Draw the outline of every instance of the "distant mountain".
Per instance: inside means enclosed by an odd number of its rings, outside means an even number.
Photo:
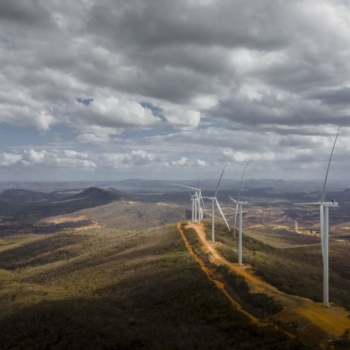
[[[0,193],[0,200],[7,202],[27,203],[28,202],[44,202],[61,200],[72,196],[72,193],[80,193],[82,189],[78,189],[74,191],[70,190],[60,191],[46,192],[38,191],[23,189],[9,189]]]
[[[123,192],[122,192],[112,188],[107,188],[103,189],[95,187],[91,187],[81,192],[68,198],[67,197],[67,201],[78,200],[78,201],[93,202],[104,204],[114,201],[121,200],[127,200],[134,199],[136,196]]]
[[[10,189],[3,191],[0,195],[1,199],[6,201],[25,202],[31,202],[46,201],[50,198],[50,194],[42,192],[38,192],[24,189]]]
[[[23,219],[27,218],[31,221],[39,218],[59,215],[71,213],[84,209],[91,208],[110,203],[114,201],[127,200],[137,200],[138,196],[122,192],[112,188],[107,188],[103,189],[95,187],[91,187],[79,193],[71,196],[71,192],[64,193],[62,199],[62,193],[56,192],[47,193],[18,189],[7,190],[0,194],[0,203],[1,215],[8,216],[19,217]]]
[[[105,188],[109,187],[118,188],[122,190],[144,192],[159,192],[182,191],[181,187],[174,186],[175,183],[188,186],[197,187],[198,183],[198,179],[186,180],[155,180],[133,179],[127,179],[116,181],[84,181],[62,182],[0,182],[0,190],[17,189],[23,189],[41,192],[48,192],[56,191],[61,194],[70,190],[85,189],[92,187]],[[242,188],[261,188],[272,187],[277,190],[284,192],[288,191],[293,192],[306,192],[322,190],[324,180],[294,180],[272,179],[251,179],[248,174],[246,179],[243,181]],[[330,180],[326,188],[336,191],[343,190],[350,186],[348,180]],[[204,190],[215,190],[218,180],[217,176],[209,180],[205,177],[200,178],[199,186]],[[230,179],[224,176],[220,186],[220,190],[231,189],[238,189],[240,180]]]

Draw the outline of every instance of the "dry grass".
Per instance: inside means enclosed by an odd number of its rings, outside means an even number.
[[[318,302],[322,301],[323,294],[322,290],[323,282],[322,278],[323,268],[321,246],[319,237],[315,236],[297,234],[293,231],[276,229],[271,225],[253,229],[244,230],[243,245],[243,262],[253,265],[256,274],[260,276],[269,283],[284,292],[290,294],[303,296]],[[350,301],[347,294],[350,289],[350,263],[348,256],[350,245],[349,241],[331,238],[329,248],[330,286],[330,300],[350,310]],[[226,244],[218,249],[230,261],[237,262],[237,246],[233,241],[232,234],[227,234],[227,229],[220,223],[217,227],[216,232],[217,240]]]
[[[68,348],[81,349],[160,349],[169,348],[176,349],[215,348],[219,349],[244,347],[268,349],[282,345],[287,349],[307,349],[303,345],[270,327],[259,328],[249,322],[248,318],[233,308],[222,293],[209,281],[192,256],[188,253],[175,225],[135,231],[123,231],[115,229],[94,229],[81,232],[72,231],[27,238],[23,236],[7,240],[0,253],[0,349],[64,349]]]
[[[69,215],[65,215],[64,217],[71,218],[73,219],[78,216],[83,216],[96,221],[103,227],[112,228],[117,228],[123,230],[139,230],[145,228],[156,227],[181,221],[186,219],[186,211],[184,208],[172,205],[165,205],[149,203],[145,203],[125,201],[117,201],[109,204],[89,209],[85,209]],[[57,220],[61,218],[60,216],[54,218]]]

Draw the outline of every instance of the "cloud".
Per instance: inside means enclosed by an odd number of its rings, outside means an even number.
[[[124,157],[123,162],[125,164],[131,164],[139,166],[149,166],[153,163],[163,162],[163,158],[161,155],[157,154],[150,154],[143,150],[135,150],[130,153]]]
[[[8,153],[2,153],[4,154],[0,154],[0,165],[3,166],[8,166],[12,165],[16,163],[22,159],[21,155]]]
[[[183,157],[179,160],[175,161],[171,161],[170,165],[171,164],[172,166],[176,166],[185,167],[183,166],[190,167],[203,167],[207,166],[207,163],[204,161],[199,159],[191,160],[185,157]]]
[[[134,101],[109,97],[105,98],[101,97],[96,99],[88,104],[84,104],[77,101],[71,111],[68,112],[69,116],[68,117],[72,124],[98,125],[98,126],[114,128],[131,127],[147,128],[157,126],[161,123],[161,119],[153,115],[151,110]]]
[[[123,128],[101,127],[102,126],[92,125],[80,125],[79,129],[84,132],[83,133],[78,135],[75,139],[80,143],[105,143],[110,141],[111,140],[110,135],[118,135],[122,133],[123,132]]]
[[[172,110],[174,111],[165,111],[165,116],[168,122],[173,126],[179,128],[186,129],[190,129],[195,128],[199,125],[200,119],[200,113],[197,111],[186,110],[182,111]]]
[[[2,154],[6,161],[1,162],[0,164],[4,166],[18,165],[22,165],[28,167],[38,166],[45,167],[52,167],[75,168],[93,169],[96,168],[96,164],[88,158],[90,157],[86,153],[82,153],[71,150],[66,150],[62,151],[58,150],[39,150],[29,149],[17,154]]]
[[[73,168],[81,164],[82,168],[107,167],[124,167],[138,169],[142,166],[166,166],[170,168],[214,166],[218,161],[242,162],[248,159],[269,162],[278,168],[282,160],[299,161],[327,159],[333,136],[339,124],[342,128],[339,150],[349,150],[347,138],[350,125],[350,87],[348,82],[350,53],[350,6],[342,0],[311,0],[282,2],[277,0],[264,0],[257,2],[218,0],[180,0],[175,2],[128,0],[82,0],[70,2],[25,0],[0,1],[0,122],[14,127],[13,148],[8,145],[0,161],[3,166],[14,167],[20,164]],[[37,134],[22,138],[18,136],[27,126],[38,129]],[[67,149],[88,154],[88,158],[70,157],[61,150]],[[54,133],[60,128],[65,131],[64,144],[54,140]],[[111,157],[110,145],[117,147],[117,155]]]
[[[11,23],[15,23],[21,25],[25,24],[26,25],[33,26],[48,23],[51,21],[51,16],[48,10],[44,6],[40,5],[37,1],[29,0],[19,0],[15,2],[1,1],[0,4],[1,7],[0,16],[2,20],[7,22],[7,24]]]

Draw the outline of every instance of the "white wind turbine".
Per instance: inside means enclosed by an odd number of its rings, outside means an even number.
[[[193,187],[182,185],[176,184],[174,185],[190,189],[195,190],[195,194],[193,195],[190,193],[192,204],[192,222],[198,222],[199,225],[204,216],[205,206],[202,195],[201,188],[200,186],[199,188],[199,183],[200,179],[198,179],[197,186],[198,187]],[[205,183],[202,187],[206,185],[213,177],[216,174],[213,174],[213,176],[205,182]]]
[[[329,232],[329,207],[338,207],[338,203],[334,199],[330,202],[325,202],[325,196],[328,174],[333,153],[338,136],[340,131],[340,127],[339,127],[333,146],[330,157],[326,174],[323,190],[320,202],[304,203],[297,203],[293,205],[309,206],[314,207],[319,207],[320,213],[320,232],[322,249],[323,263],[323,304],[325,307],[329,307],[329,267],[328,254]]]
[[[198,188],[182,185],[176,184],[174,185],[190,189],[195,190],[195,194],[193,195],[189,194],[191,195],[192,207],[192,222],[198,222],[198,224],[200,224],[200,220],[203,219],[203,210],[201,207],[201,203],[200,205],[201,200],[203,201],[201,192],[201,188],[196,187]]]
[[[216,189],[214,197],[202,197],[205,198],[212,200],[212,242],[215,242],[215,217],[214,213],[215,209],[215,202],[217,206],[227,226],[229,231],[230,231],[230,228],[228,224],[220,206],[217,199],[217,195],[220,184],[225,168],[226,167],[224,167],[218,183]]]
[[[235,203],[236,203],[235,217],[234,224],[234,242],[235,240],[235,233],[236,229],[237,215],[239,211],[239,234],[238,255],[238,261],[239,265],[242,265],[242,206],[248,204],[247,201],[241,201],[240,199],[240,195],[242,183],[249,161],[248,161],[245,167],[240,183],[237,201],[230,196],[228,197]]]

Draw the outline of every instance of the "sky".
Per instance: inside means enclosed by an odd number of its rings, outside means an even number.
[[[54,181],[144,179],[180,179],[209,178],[226,166],[225,178],[239,179],[248,160],[247,178],[306,179],[323,179],[337,130],[341,129],[335,149],[329,177],[334,180],[347,179],[350,168],[350,3],[344,0],[262,0],[258,1],[236,0],[74,0],[0,0],[0,181]]]

